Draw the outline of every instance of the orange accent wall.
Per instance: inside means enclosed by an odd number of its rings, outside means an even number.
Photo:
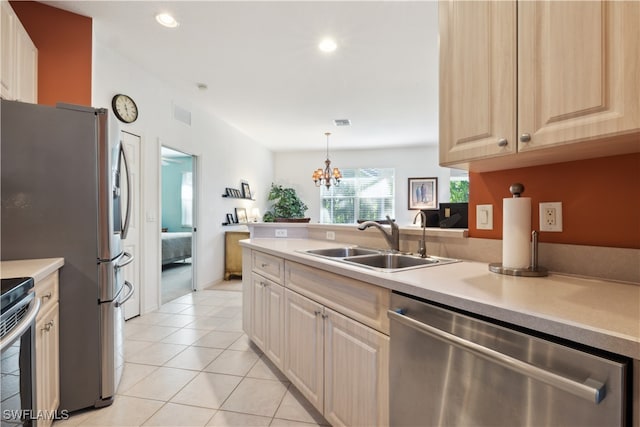
[[[509,170],[470,174],[469,231],[471,237],[502,239],[502,198],[511,197],[509,186],[518,181],[526,187],[522,197],[532,197],[532,229],[539,230],[539,202],[562,202],[563,232],[540,232],[539,241],[545,242],[628,248],[640,248],[640,153]],[[477,204],[493,204],[493,230],[476,230],[476,208]]]
[[[60,102],[91,106],[92,49],[92,19],[33,1],[11,1],[10,3],[38,50],[38,104],[53,105]]]

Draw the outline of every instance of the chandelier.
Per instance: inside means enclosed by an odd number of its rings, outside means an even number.
[[[327,156],[325,162],[325,168],[319,168],[313,172],[312,178],[317,188],[318,187],[325,185],[328,190],[332,185],[338,186],[342,177],[340,170],[336,168],[331,169],[331,162],[329,159],[329,140],[330,132],[326,132],[325,134],[327,138]]]

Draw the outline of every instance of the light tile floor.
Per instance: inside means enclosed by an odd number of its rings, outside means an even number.
[[[55,427],[84,426],[307,426],[329,425],[324,419],[249,340],[242,330],[242,296],[239,282],[226,282],[211,289],[188,294],[164,305],[155,312],[127,321],[125,327],[125,364],[123,376],[114,403],[106,408],[75,413],[67,420],[55,422]]]

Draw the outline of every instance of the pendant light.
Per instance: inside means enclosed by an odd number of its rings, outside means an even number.
[[[342,177],[342,175],[339,169],[335,167],[332,170],[331,166],[331,162],[329,158],[329,136],[332,134],[329,132],[325,132],[327,140],[327,154],[324,168],[319,168],[313,172],[312,178],[316,186],[319,187],[323,185],[328,189],[333,185],[338,186]]]

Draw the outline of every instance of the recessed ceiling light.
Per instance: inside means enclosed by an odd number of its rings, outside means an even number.
[[[179,24],[172,15],[171,15],[167,13],[161,13],[156,15],[156,21],[160,24],[166,27],[171,28],[176,28]]]
[[[319,49],[324,52],[332,52],[336,50],[337,46],[336,42],[333,39],[327,38],[323,40],[322,40],[318,46]]]

